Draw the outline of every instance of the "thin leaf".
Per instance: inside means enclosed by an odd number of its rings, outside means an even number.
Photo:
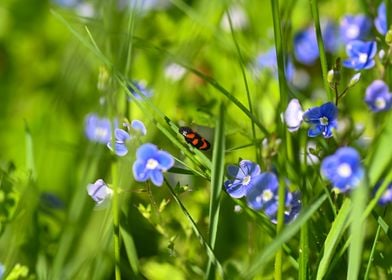
[[[138,258],[133,238],[132,238],[131,234],[121,227],[120,228],[120,233],[125,246],[126,252],[128,257],[129,263],[133,271],[136,276],[139,272],[139,265]]]

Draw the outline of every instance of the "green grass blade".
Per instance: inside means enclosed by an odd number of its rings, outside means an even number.
[[[133,238],[132,238],[131,234],[121,227],[120,228],[120,233],[125,246],[125,249],[128,257],[129,263],[131,267],[134,274],[138,276],[139,270],[139,263],[137,254]]]
[[[179,206],[181,210],[188,220],[192,227],[192,229],[196,236],[199,240],[201,244],[205,249],[208,256],[210,260],[212,260],[221,276],[223,277],[223,269],[220,263],[216,257],[213,250],[212,249],[201,233],[192,217],[183,204],[168,181],[165,178],[165,182],[168,187],[169,190],[174,199]]]
[[[352,240],[349,250],[348,271],[347,279],[351,279],[354,280],[358,279],[359,274],[361,265],[363,244],[365,237],[365,220],[361,219],[366,206],[368,187],[367,189],[367,184],[363,181],[352,193],[352,201],[353,207],[351,213],[351,220],[356,222],[351,223],[350,231],[350,235]]]
[[[338,214],[335,219],[324,243],[324,253],[322,258],[318,267],[317,275],[317,279],[321,280],[327,272],[332,258],[332,256],[348,225],[351,207],[351,201],[346,198]]]
[[[211,178],[210,198],[209,213],[209,244],[213,250],[215,246],[218,228],[220,208],[220,199],[222,191],[223,181],[224,177],[225,149],[225,145],[224,122],[225,118],[224,115],[225,111],[223,103],[222,105],[221,103],[219,113],[219,118],[217,119],[213,146],[213,151],[212,164],[213,166]],[[215,270],[212,266],[214,260],[209,259],[207,270],[207,279],[215,279]]]
[[[334,97],[334,96],[330,88],[327,78],[328,72],[328,68],[325,50],[324,43],[322,38],[322,34],[320,24],[318,5],[318,0],[309,0],[314,21],[316,32],[317,42],[318,44],[320,60],[322,73],[324,85],[328,99],[329,101],[333,101]]]
[[[274,240],[274,241],[261,252],[250,265],[248,269],[243,273],[242,279],[252,279],[256,274],[260,272],[265,265],[273,258],[275,253],[279,250],[281,246],[298,232],[301,228],[312,216],[320,207],[327,197],[328,196],[324,194],[314,202],[310,203],[308,208],[303,209],[301,214],[297,218],[294,222],[287,226]]]
[[[374,257],[374,255],[376,248],[377,243],[380,235],[381,229],[381,224],[379,224],[377,228],[376,234],[374,239],[370,254],[364,277],[364,280],[365,280],[369,279],[369,275],[371,267]]]
[[[30,171],[31,179],[34,180],[36,179],[36,172],[34,160],[34,155],[33,146],[34,148],[32,136],[29,128],[26,122],[25,124],[25,131],[26,151],[26,168],[29,173]]]

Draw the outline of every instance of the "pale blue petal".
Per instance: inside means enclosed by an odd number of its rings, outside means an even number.
[[[146,127],[145,126],[143,122],[139,120],[133,120],[131,123],[131,127],[137,131],[139,131],[142,135],[146,135],[147,133]]]
[[[155,158],[158,162],[162,170],[165,171],[171,168],[174,164],[174,160],[173,158],[168,152],[164,151],[161,150],[160,152],[159,150],[155,156]]]
[[[154,185],[159,186],[161,186],[163,182],[163,175],[161,171],[156,169],[155,170],[151,170],[150,173],[150,178]]]
[[[136,161],[135,161],[132,168],[134,177],[136,181],[143,182],[145,182],[148,178],[149,175],[146,169],[145,162],[138,160]]]
[[[139,147],[136,153],[137,158],[146,162],[151,158],[155,158],[155,154],[159,151],[158,150],[157,146],[149,143],[146,143]]]

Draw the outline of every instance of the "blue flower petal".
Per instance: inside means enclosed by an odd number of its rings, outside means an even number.
[[[145,126],[143,122],[138,120],[133,120],[131,123],[131,127],[137,131],[139,131],[142,135],[146,135],[147,133],[146,127]]]
[[[129,134],[124,130],[117,128],[116,128],[114,132],[115,137],[116,141],[118,141],[125,142],[131,138]]]
[[[265,172],[267,173],[262,173],[256,177],[254,179],[252,186],[247,189],[246,196],[248,204],[252,209],[258,210],[262,208],[264,203],[263,198],[262,196],[264,191],[268,189],[272,192],[277,189],[278,184],[278,180],[274,174],[270,172]]]
[[[320,112],[320,107],[313,107],[315,108],[308,109],[303,115],[303,119],[307,122],[315,123],[319,123],[319,120],[321,116],[322,118],[321,110]]]
[[[148,159],[153,158],[154,158],[156,153],[157,153],[158,149],[156,145],[148,143],[146,143],[139,147],[136,153],[137,158],[146,162],[147,162]]]
[[[168,152],[164,151],[158,151],[156,154],[155,158],[158,162],[162,171],[165,171],[171,168],[174,164],[174,160],[173,158]]]
[[[163,175],[161,171],[157,169],[153,170],[151,170],[150,174],[150,178],[153,184],[157,186],[161,186],[163,183]]]
[[[230,180],[226,180],[228,181],[225,181],[224,185],[229,195],[234,198],[240,198],[244,196],[246,192],[246,188],[243,186],[241,182],[233,182]]]
[[[143,182],[147,180],[148,180],[149,176],[145,166],[145,162],[140,160],[136,160],[133,165],[133,169],[132,167],[134,177],[136,181]]]
[[[315,125],[317,126],[311,127],[308,131],[308,136],[311,137],[315,137],[321,134],[323,130],[322,127],[323,129],[323,127],[319,125]]]
[[[240,168],[237,166],[233,165],[229,165],[227,168],[227,172],[229,176],[229,177],[233,178],[242,179],[245,175],[241,172],[242,173],[238,173],[240,172]]]
[[[259,165],[251,161],[247,160],[241,160],[240,164],[239,162],[240,170],[241,170],[243,174],[249,175],[252,177],[257,175],[260,173],[260,169]]]
[[[336,118],[337,114],[337,108],[332,102],[328,102],[320,106],[320,111],[321,115],[326,117],[330,120]]]

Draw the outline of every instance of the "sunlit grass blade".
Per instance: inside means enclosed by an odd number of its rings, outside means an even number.
[[[325,49],[321,30],[318,5],[318,0],[309,0],[310,4],[315,27],[318,46],[319,50],[319,54],[324,85],[325,89],[328,99],[332,102],[334,98],[334,96],[330,88],[329,83],[327,79],[328,73],[328,67]]]
[[[219,111],[219,116],[216,123],[215,133],[213,147],[212,167],[211,182],[210,194],[209,215],[209,243],[212,249],[216,248],[215,247],[216,239],[218,228],[220,208],[220,199],[223,185],[225,156],[225,136],[224,131],[225,115],[225,111],[223,103],[221,103]],[[207,271],[207,279],[215,279],[215,270],[212,266],[214,260],[210,259],[209,260]]]
[[[316,279],[322,279],[328,271],[333,254],[345,231],[349,223],[350,214],[351,206],[351,200],[345,198],[345,200],[339,211],[338,215],[336,217],[328,234],[324,243],[324,252],[318,267],[317,275]]]
[[[273,258],[275,254],[281,247],[286,242],[297,233],[300,229],[312,216],[320,207],[325,200],[328,197],[324,194],[319,198],[315,201],[310,203],[308,208],[303,209],[300,214],[294,222],[290,224],[273,240],[271,244],[266,247],[255,259],[246,270],[243,274],[243,279],[252,279],[256,274],[260,272],[267,263]]]
[[[363,244],[365,237],[365,220],[361,219],[366,206],[368,188],[367,190],[367,184],[363,181],[352,193],[352,203],[351,220],[356,222],[352,222],[350,228],[350,235],[352,240],[350,246],[349,251],[348,268],[348,272],[347,279],[351,279],[354,280],[358,279],[359,274],[361,266]]]
[[[120,227],[120,232],[125,248],[128,258],[131,269],[132,267],[132,272],[136,275],[140,274],[139,273],[139,263],[134,241],[130,233],[125,230],[124,228]]]
[[[221,277],[223,277],[223,269],[220,263],[216,257],[213,250],[205,239],[201,233],[192,217],[183,204],[175,192],[173,188],[167,180],[165,180],[166,185],[167,185],[170,192],[176,202],[179,206],[181,210],[188,220],[192,227],[192,229],[196,236],[199,240],[201,244],[205,249],[208,256],[210,260],[212,260],[216,267]]]

